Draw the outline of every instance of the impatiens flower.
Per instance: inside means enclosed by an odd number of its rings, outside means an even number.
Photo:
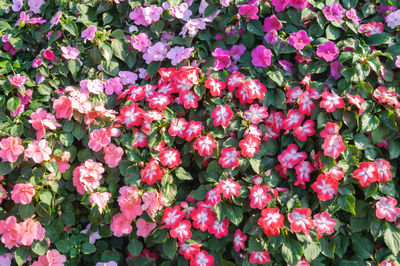
[[[365,102],[364,97],[363,99],[360,95],[356,95],[346,94],[346,96],[350,103],[354,105],[358,108],[358,114],[361,114],[364,110],[364,108],[360,105],[363,104]]]
[[[333,62],[332,62],[330,66],[330,73],[332,77],[336,80],[340,79],[342,77],[341,72],[342,63],[341,65],[338,60]]]
[[[63,53],[61,56],[66,59],[69,60],[73,60],[78,59],[78,57],[80,54],[79,50],[70,46],[66,46],[65,48],[64,46],[60,48]]]
[[[235,88],[238,88],[242,86],[244,81],[245,76],[239,72],[235,71],[236,72],[232,72],[232,74],[228,77],[227,84],[226,82],[229,91],[231,92],[234,91]]]
[[[221,151],[221,156],[218,161],[223,168],[227,168],[240,166],[239,165],[239,160],[240,152],[235,149],[237,148],[233,147],[224,147]]]
[[[118,147],[111,143],[111,144],[107,145],[109,146],[103,147],[104,154],[105,152],[104,160],[107,165],[111,168],[113,168],[119,165],[122,159],[122,157],[124,153],[123,149],[120,147]]]
[[[249,262],[252,263],[264,264],[270,261],[270,259],[269,252],[265,251],[253,251],[250,253]]]
[[[359,33],[364,33],[368,36],[370,36],[374,34],[378,34],[383,32],[384,30],[384,26],[382,22],[376,23],[375,21],[371,21],[371,22],[366,24],[360,25],[358,29]]]
[[[361,186],[364,187],[368,186],[370,184],[375,182],[379,180],[379,175],[377,167],[376,162],[361,162],[360,164],[359,162],[359,166],[353,173],[353,177],[360,180],[359,181]]]
[[[197,108],[198,107],[198,103],[200,99],[200,97],[193,91],[185,91],[187,92],[180,93],[179,98],[180,101],[182,102],[185,109],[193,108]]]
[[[141,33],[139,34],[134,36],[131,40],[131,44],[133,48],[143,53],[146,52],[148,46],[149,47],[151,45],[151,41],[148,38],[147,34],[145,33]]]
[[[378,178],[378,182],[383,183],[389,181],[392,177],[392,175],[390,169],[391,165],[389,164],[391,163],[386,160],[382,159],[378,159],[377,161],[376,159],[376,166],[378,173],[379,177]]]
[[[41,13],[40,9],[43,4],[45,3],[44,0],[28,0],[28,6],[29,6],[31,11],[35,14],[39,14]]]
[[[29,204],[32,200],[32,197],[35,195],[36,191],[32,184],[28,182],[26,183],[20,183],[16,184],[11,192],[11,199],[17,204],[19,203],[25,205]]]
[[[92,191],[100,187],[100,179],[102,178],[102,174],[105,171],[101,163],[95,162],[89,159],[81,165],[75,168],[73,172],[73,184],[76,188],[78,193],[82,195],[88,191]]]
[[[265,18],[264,20],[263,29],[264,32],[274,31],[278,30],[282,28],[282,23],[278,20],[274,14],[270,16]]]
[[[287,115],[286,119],[283,120],[282,123],[283,128],[287,130],[294,129],[300,126],[301,126],[305,116],[298,110],[300,109],[290,109]]]
[[[299,31],[294,33],[292,33],[290,34],[288,42],[290,42],[288,43],[297,49],[297,50],[301,50],[305,47],[310,44],[310,39],[308,36],[306,31],[302,30]]]
[[[326,61],[329,62],[334,60],[338,57],[339,53],[339,49],[336,46],[332,41],[329,41],[324,44],[320,44],[317,48],[317,56],[318,56],[322,58]]]
[[[226,105],[218,105],[217,108],[214,109],[211,114],[211,117],[214,118],[213,121],[214,126],[216,127],[220,125],[224,127],[226,127],[229,125],[230,119],[231,119],[233,115],[233,111],[230,109],[229,105],[225,104]]]
[[[284,10],[289,2],[289,0],[272,0],[272,4],[274,7],[276,12],[280,12]]]
[[[199,208],[191,213],[191,217],[193,221],[193,227],[197,229],[199,229],[204,232],[207,231],[208,227],[211,226],[216,218],[214,212],[209,209],[210,208],[203,207],[199,207]]]
[[[182,46],[176,46],[171,49],[168,52],[166,56],[167,58],[171,59],[171,65],[175,66],[177,65],[184,60],[190,58],[191,54],[194,49],[194,47],[186,48]]]
[[[183,118],[179,118],[181,119],[174,118],[176,119],[171,120],[169,129],[168,130],[168,134],[172,136],[178,136],[184,139],[186,126],[189,123]]]
[[[193,148],[198,151],[199,155],[202,156],[208,156],[212,155],[214,148],[218,147],[215,141],[210,134],[205,135],[207,136],[202,136],[197,139],[193,144]]]
[[[100,213],[102,213],[103,210],[106,206],[108,201],[111,197],[111,194],[108,192],[96,192],[90,195],[90,202],[95,205],[97,205]]]
[[[336,166],[334,166],[328,171],[324,171],[324,173],[327,177],[335,179],[339,181],[344,178],[345,174],[343,170],[340,168]]]
[[[120,195],[117,200],[123,215],[128,219],[132,220],[141,215],[143,211],[142,208],[141,203],[142,203],[139,192],[138,188],[135,186],[124,186],[119,189],[119,191]]]
[[[194,258],[195,255],[200,252],[200,245],[199,243],[195,243],[187,244],[182,242],[178,242],[179,252],[179,253],[183,255],[185,259],[189,260],[193,258]]]
[[[157,211],[161,210],[168,201],[167,200],[162,193],[157,192],[157,190],[153,190],[153,192],[147,192],[143,193],[142,198],[143,201],[142,210],[146,210],[147,214],[153,219]]]
[[[314,121],[312,120],[306,120],[302,126],[295,127],[293,131],[293,135],[299,140],[303,142],[307,140],[307,137],[312,136],[315,134],[314,125]]]
[[[391,13],[387,16],[386,16],[385,20],[387,24],[387,26],[393,29],[400,25],[400,9]]]
[[[111,142],[111,138],[110,133],[104,128],[100,128],[102,129],[98,129],[94,130],[90,133],[88,145],[92,150],[97,152],[101,150],[104,147],[108,146],[110,143]]]
[[[292,168],[296,165],[302,161],[307,157],[306,153],[302,152],[298,152],[298,146],[295,144],[290,144],[287,148],[287,149],[282,152],[278,157],[278,159],[282,166],[288,168]]]
[[[302,161],[295,167],[296,175],[296,180],[294,184],[294,185],[299,186],[301,186],[304,190],[305,188],[305,182],[309,182],[310,180],[310,174],[314,169],[310,162],[308,161]]]
[[[185,242],[186,240],[191,238],[192,234],[191,229],[191,225],[190,221],[186,220],[181,220],[175,225],[171,228],[170,233],[171,237],[174,238],[179,238],[177,239],[181,242]]]
[[[209,233],[214,235],[218,239],[228,235],[229,234],[228,225],[229,227],[229,222],[228,218],[225,218],[221,221],[223,222],[220,222],[216,219],[215,219],[213,224],[208,227],[208,231]]]
[[[307,208],[294,208],[291,213],[288,214],[288,219],[290,223],[290,228],[295,232],[303,232],[304,234],[308,234],[310,229],[314,227],[314,224],[311,218],[310,219],[311,213],[311,209]]]
[[[323,233],[329,234],[333,234],[334,232],[334,226],[336,225],[336,221],[334,219],[330,218],[330,216],[326,211],[320,214],[315,214],[313,219],[315,227],[319,237],[321,237]]]
[[[271,58],[272,54],[270,50],[266,48],[262,45],[258,45],[251,53],[252,59],[252,64],[255,66],[264,67],[268,67],[271,63]]]
[[[266,87],[258,80],[252,79],[251,80],[247,80],[244,82],[242,87],[247,91],[248,98],[251,100],[259,99],[260,103],[264,98],[265,94],[267,91]],[[253,101],[247,101],[250,103]]]
[[[53,250],[48,250],[46,254],[38,257],[38,261],[35,262],[31,265],[34,266],[45,266],[43,265],[50,266],[64,266],[64,264],[66,261],[66,256],[60,254],[56,249],[51,249]]]
[[[92,41],[93,41],[94,38],[97,30],[97,27],[93,25],[90,25],[88,28],[83,31],[82,30],[81,37],[84,38],[84,42],[85,44],[87,40]]]
[[[345,144],[344,144],[341,136],[337,135],[332,135],[328,137],[327,137],[324,142],[322,147],[323,147],[325,156],[331,156],[335,159],[337,159],[339,156],[346,148]]]
[[[24,148],[21,144],[21,139],[18,137],[9,137],[1,139],[0,144],[0,157],[1,157],[3,161],[7,161],[12,163],[16,162],[20,154],[24,153]]]
[[[59,119],[64,118],[71,120],[73,112],[72,106],[72,102],[69,98],[65,96],[61,96],[61,97],[55,100],[53,104],[53,108],[56,112],[55,116]]]
[[[136,221],[137,231],[137,236],[141,236],[145,238],[149,235],[152,230],[156,227],[156,223],[154,223],[148,222],[141,218],[140,218]]]
[[[169,168],[173,168],[180,165],[181,161],[180,156],[180,154],[178,150],[170,149],[168,150],[162,151],[159,156],[160,161],[163,166],[168,166]]]
[[[267,203],[270,202],[271,198],[271,195],[267,193],[267,190],[268,186],[266,185],[261,185],[263,186],[257,185],[255,185],[251,190],[250,188],[250,193],[249,197],[250,201],[250,207],[255,209],[256,208],[260,209],[260,210],[264,208]]]
[[[333,199],[334,195],[336,195],[338,191],[338,181],[334,179],[328,178],[325,175],[321,174],[317,177],[317,181],[311,185],[311,187],[314,191],[318,193],[318,199],[322,201],[326,201],[332,199]]]
[[[340,109],[345,107],[345,104],[341,97],[339,97],[336,93],[332,92],[324,91],[322,94],[322,99],[323,99],[320,103],[320,107],[323,108],[325,108],[327,112],[333,112],[337,109]]]
[[[241,153],[243,157],[247,157],[252,158],[259,151],[260,139],[251,135],[249,135],[244,139],[239,142],[239,146],[241,149]]]
[[[240,229],[237,229],[235,232],[233,242],[234,248],[236,252],[238,252],[243,249],[244,251],[245,247],[245,242],[247,238],[247,235],[243,234],[242,233]]]
[[[203,250],[199,252],[190,260],[190,266],[210,266],[214,264],[214,258],[213,256],[208,254],[207,251]]]
[[[40,140],[46,133],[46,129],[49,129],[54,130],[58,127],[61,127],[61,124],[60,124],[56,121],[55,116],[47,112],[41,108],[38,108],[35,112],[30,115],[30,118],[29,122],[35,130],[37,130],[36,134],[37,140]]]
[[[135,7],[135,9],[129,14],[129,18],[137,25],[149,26],[150,25],[155,22],[159,20],[161,15],[163,11],[163,8],[152,5],[152,6],[143,7],[139,6]]]
[[[264,231],[267,236],[276,236],[280,234],[280,230],[279,229],[283,227],[284,216],[280,213],[278,208],[265,208],[265,209],[261,211],[261,213],[262,217],[258,219],[258,224],[262,227]]]
[[[150,64],[151,62],[158,61],[162,61],[166,58],[167,54],[167,48],[166,44],[161,42],[157,42],[152,46],[148,47],[148,48],[145,54],[143,54],[143,58],[146,62],[146,64]]]
[[[323,12],[325,16],[328,21],[342,21],[344,17],[345,13],[343,8],[340,3],[334,3],[331,5],[327,5],[323,10]]]
[[[114,236],[119,237],[123,236],[125,234],[129,234],[132,232],[132,228],[131,224],[132,220],[128,219],[121,213],[118,213],[113,216],[112,221],[110,225],[110,230],[113,232]]]
[[[397,216],[400,215],[400,209],[396,207],[397,203],[396,199],[389,196],[390,197],[381,197],[377,203],[376,204],[376,216],[380,219],[385,219],[389,222],[393,222],[395,221]]]
[[[244,112],[245,119],[249,121],[254,124],[258,124],[259,123],[264,119],[268,117],[267,108],[264,106],[259,106],[258,104],[254,104],[250,106],[248,110]]]
[[[239,190],[241,187],[239,183],[230,179],[225,179],[227,180],[221,180],[217,186],[217,188],[216,186],[218,192],[223,194],[225,198],[229,198],[233,195],[235,195],[237,197],[238,197],[240,192]]]
[[[165,227],[170,228],[171,228],[177,225],[184,218],[184,214],[183,213],[180,209],[179,205],[177,205],[172,208],[171,207],[167,207],[164,212],[164,215],[162,219],[162,222],[165,223]]]
[[[325,129],[320,132],[320,136],[323,138],[326,138],[331,136],[336,135],[338,134],[340,129],[338,125],[335,123],[327,122],[325,125]]]
[[[204,127],[200,121],[191,121],[186,125],[184,137],[187,142],[188,140],[188,142],[195,138],[200,136],[201,134],[201,132]]]
[[[163,176],[163,172],[161,170],[157,161],[158,160],[152,159],[141,172],[141,178],[143,182],[148,184],[149,185],[153,185],[157,180],[161,180]]]
[[[28,144],[28,148],[25,151],[25,156],[29,158],[32,158],[35,163],[41,163],[42,161],[46,161],[50,160],[50,156],[52,152],[51,148],[48,145],[48,141],[43,139],[39,141],[32,141],[32,142]]]
[[[20,223],[20,229],[18,239],[17,238],[18,243],[23,245],[28,246],[32,245],[33,241],[38,240],[43,240],[45,236],[45,230],[41,225],[39,221],[35,221],[31,218],[28,219]]]
[[[1,241],[6,247],[10,249],[13,247],[18,245],[18,243],[17,242],[21,232],[21,228],[20,224],[17,223],[16,217],[12,216],[10,216],[5,220],[0,220],[0,227]]]
[[[288,0],[288,3],[297,10],[299,9],[303,9],[307,7],[308,3],[308,0]]]
[[[221,201],[221,197],[220,194],[216,188],[212,189],[206,193],[206,204],[213,206],[214,206]]]
[[[204,86],[210,90],[210,94],[215,97],[222,97],[222,89],[223,91],[226,87],[226,86],[225,82],[221,81],[219,81],[215,78],[211,77],[208,77],[204,84]]]
[[[136,103],[132,103],[131,105],[127,106],[123,106],[121,110],[120,109],[120,114],[118,118],[117,117],[117,121],[120,121],[128,127],[139,126],[142,124],[143,109],[139,107]]]
[[[251,19],[255,20],[258,19],[257,13],[259,12],[258,7],[254,4],[250,4],[250,2],[247,4],[241,5],[237,5],[238,9],[238,13],[243,16],[244,16],[248,17],[246,19],[247,21]]]
[[[361,20],[357,15],[356,10],[353,8],[352,8],[346,11],[346,16],[349,20],[350,18],[354,24],[358,25]]]
[[[27,82],[27,78],[25,76],[18,74],[16,75],[15,75],[10,78],[9,77],[9,82],[13,85],[17,87],[22,87],[20,88],[24,87],[25,83]]]

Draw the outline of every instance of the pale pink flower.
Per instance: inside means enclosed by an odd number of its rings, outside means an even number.
[[[32,220],[34,219],[30,218],[20,223],[20,230],[18,236],[18,242],[23,245],[28,246],[32,244],[34,240],[43,240],[45,236],[45,230],[38,221],[34,221]]]
[[[191,37],[195,37],[197,34],[198,30],[203,30],[206,28],[206,24],[204,20],[205,19],[189,19],[185,25],[184,25],[180,34],[181,35],[185,36],[187,34]]]
[[[132,228],[131,224],[132,220],[128,219],[121,213],[116,213],[118,214],[114,215],[112,221],[110,225],[110,229],[116,237],[120,237],[125,234],[129,234],[132,232]]]
[[[140,33],[132,38],[131,40],[131,44],[133,48],[143,53],[146,52],[147,48],[151,45],[151,41],[148,38],[147,34],[145,33]]]
[[[191,15],[192,15],[192,11],[190,10],[189,9],[189,5],[186,3],[181,3],[180,5],[170,8],[169,9],[170,13],[171,11],[171,15],[175,17],[184,21],[188,21],[189,20]],[[203,6],[201,4],[205,3],[205,1],[202,1],[200,5],[199,12],[201,14],[203,14],[203,12],[200,12],[200,8]]]
[[[130,85],[135,84],[136,80],[137,80],[138,76],[137,74],[129,71],[120,71],[118,74],[118,75],[121,79],[122,86],[123,85]]]
[[[357,11],[353,8],[350,9],[346,11],[346,16],[347,18],[352,20],[353,23],[357,25],[362,20],[357,16],[356,12]]]
[[[23,4],[23,0],[13,0],[12,11],[15,12],[21,11],[19,10],[21,9]]]
[[[190,58],[191,53],[194,49],[193,47],[187,48],[181,46],[177,46],[175,47],[170,49],[166,56],[167,56],[167,58],[171,59],[171,63],[174,67],[175,66],[181,62],[182,60]]]
[[[105,83],[102,81],[98,79],[93,79],[95,80],[84,80],[80,81],[79,86],[80,84],[81,89],[80,91],[84,93],[88,93],[99,94],[103,92],[104,90]]]
[[[252,56],[252,64],[255,66],[264,67],[268,67],[271,63],[271,58],[272,54],[270,50],[261,45],[259,45],[253,50],[251,54]]]
[[[146,210],[146,211],[150,217],[154,217],[157,211],[161,210],[166,203],[168,202],[167,200],[162,193],[158,193],[157,190],[153,190],[153,192],[145,192],[142,196],[143,201],[142,210]]]
[[[397,55],[395,65],[396,63],[396,67],[400,68],[400,55]]]
[[[46,161],[50,160],[50,156],[52,152],[51,148],[48,145],[48,141],[43,139],[39,141],[35,140],[28,144],[28,148],[25,151],[25,156],[29,158],[32,158],[35,163],[41,163],[42,161]]]
[[[90,133],[88,145],[92,150],[96,152],[100,151],[103,147],[105,147],[110,144],[111,140],[111,136],[109,132],[104,128],[100,128],[102,129],[98,129],[94,130]]]
[[[85,44],[87,40],[93,41],[94,38],[97,30],[97,27],[93,25],[90,25],[88,28],[83,31],[82,30],[81,37],[84,38],[84,42]]]
[[[90,202],[93,204],[98,206],[100,214],[103,210],[106,206],[108,201],[111,197],[111,194],[108,192],[96,192],[90,195]]]
[[[29,123],[31,123],[33,128],[37,130],[36,134],[37,140],[40,140],[46,133],[46,129],[49,129],[54,130],[58,127],[62,126],[56,121],[55,116],[47,112],[41,108],[40,107],[37,111],[31,114],[30,117]]]
[[[62,47],[61,48],[62,53],[63,51],[62,57],[68,60],[73,60],[77,59],[80,54],[79,50],[70,46],[64,46]]]
[[[124,153],[123,149],[120,147],[118,147],[111,143],[111,144],[105,147],[103,147],[103,150],[105,154],[104,159],[106,164],[111,168],[113,168],[119,165],[122,159],[122,157]]]
[[[53,108],[56,112],[55,116],[59,119],[64,118],[71,120],[73,112],[72,107],[72,102],[69,98],[65,96],[61,96],[61,97],[55,100],[53,104]]]
[[[28,0],[28,6],[29,6],[31,11],[35,14],[39,14],[41,13],[40,9],[43,4],[45,3],[44,0]]]
[[[35,195],[36,191],[32,184],[28,182],[24,183],[20,183],[16,184],[11,192],[11,199],[16,203],[20,203],[24,205],[28,204],[32,201],[32,197]]]
[[[54,25],[58,24],[59,20],[60,21],[62,14],[61,10],[60,12],[59,10],[51,20],[50,23],[51,23],[51,27],[50,27],[51,29]]]
[[[4,220],[0,220],[0,227],[1,241],[6,247],[10,249],[13,247],[18,245],[17,240],[21,231],[20,226],[17,222],[16,217],[12,216],[11,216]]]
[[[105,88],[105,92],[107,95],[111,95],[114,93],[116,93],[118,95],[120,95],[123,89],[123,86],[121,82],[122,78],[118,77],[114,77],[116,78],[110,78],[106,81]]]
[[[21,139],[18,137],[6,137],[8,138],[3,138],[0,142],[0,156],[3,160],[4,161],[13,162],[11,163],[16,162],[20,154],[24,153],[24,148],[21,144]]]
[[[12,253],[7,253],[0,256],[0,265],[5,266],[11,266],[12,260],[14,258],[14,254]]]
[[[153,6],[144,7],[138,6],[129,14],[129,18],[134,21],[135,24],[138,25],[148,26],[155,22],[159,20],[161,15],[163,11],[163,8],[159,7],[153,5]]]
[[[27,78],[25,76],[18,74],[16,75],[15,75],[10,78],[9,77],[9,82],[13,85],[17,87],[22,87],[20,88],[24,87],[25,83],[27,82]]]
[[[136,221],[137,231],[137,235],[140,236],[144,237],[144,238],[148,236],[152,230],[156,227],[156,223],[154,223],[148,222],[141,218],[140,218]]]
[[[150,46],[147,50],[145,54],[143,54],[143,59],[146,60],[146,64],[149,64],[154,61],[163,61],[165,58],[167,54],[167,46],[166,44],[161,42],[158,42],[152,46]]]
[[[66,261],[66,256],[60,254],[56,249],[51,249],[53,250],[48,250],[45,256],[46,256],[48,262],[48,266],[63,266]]]
[[[131,220],[135,219],[138,215],[139,217],[143,212],[142,208],[141,203],[142,202],[139,194],[140,192],[136,186],[122,186],[119,191],[120,195],[117,200],[120,208],[125,217]]]
[[[105,173],[101,163],[95,162],[93,160],[89,159],[79,166],[74,169],[73,174],[73,184],[76,188],[78,193],[83,195],[86,191],[92,191],[100,187],[100,180],[102,177],[101,173]]]

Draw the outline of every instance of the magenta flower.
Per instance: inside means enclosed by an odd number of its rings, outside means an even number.
[[[153,5],[153,6],[146,7],[144,8],[139,6],[134,9],[129,15],[129,18],[134,21],[135,24],[138,25],[148,26],[157,21],[158,21],[163,11],[163,8],[159,7]]]
[[[217,70],[221,70],[231,65],[231,52],[227,50],[224,50],[220,48],[216,48],[214,52],[212,52],[212,56],[215,58],[215,62],[214,69]]]
[[[327,5],[323,10],[323,12],[327,20],[332,21],[342,21],[344,17],[345,13],[344,10],[340,4],[341,3],[334,3],[331,5]]]
[[[240,9],[238,11],[240,15],[245,16],[249,19],[258,19],[257,13],[259,12],[258,7],[252,4],[246,4],[244,5],[238,5],[236,6]]]
[[[274,14],[270,16],[265,18],[264,20],[263,31],[266,32],[272,31],[274,30],[278,30],[282,28],[282,23],[278,20]]]
[[[330,73],[332,77],[336,80],[340,79],[342,75],[341,74],[340,72],[341,68],[341,63],[340,65],[339,61],[335,61],[331,63],[330,68]]]
[[[332,41],[329,41],[324,44],[320,44],[317,49],[317,56],[321,57],[325,59],[325,61],[329,62],[335,60],[338,56],[339,50],[336,46]]]
[[[308,4],[308,0],[288,0],[289,4],[293,7],[298,10],[298,9],[302,9],[306,8]]]
[[[284,70],[292,74],[293,75],[294,73],[292,69],[293,65],[294,64],[289,61],[285,60],[278,60],[278,63],[282,66],[283,70]]]
[[[291,45],[297,49],[297,50],[301,50],[305,47],[310,44],[310,39],[307,34],[304,30],[301,30],[295,33],[291,33],[288,41],[290,45]]]
[[[267,67],[271,64],[271,56],[272,54],[270,50],[261,45],[259,45],[253,50],[251,54],[252,56],[252,63],[254,66]]]
[[[276,11],[276,12],[280,12],[284,10],[286,7],[288,3],[288,0],[272,0],[272,4],[274,7]]]
[[[149,40],[147,35],[144,33],[140,33],[132,38],[131,40],[131,44],[133,48],[143,53],[146,52],[147,48],[151,45],[151,41]]]
[[[93,25],[90,25],[88,28],[81,33],[81,37],[84,38],[84,42],[85,44],[87,39],[88,40],[93,41],[93,40],[95,36],[96,30],[97,32],[97,27]]]

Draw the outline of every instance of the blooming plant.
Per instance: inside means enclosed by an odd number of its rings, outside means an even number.
[[[0,0],[0,265],[197,265],[400,265],[400,207],[399,203],[400,113],[398,69],[400,65],[400,1],[308,0],[102,0],[84,1],[62,0]]]

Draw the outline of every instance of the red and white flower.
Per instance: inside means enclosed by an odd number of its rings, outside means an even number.
[[[218,147],[215,141],[210,134],[205,135],[207,136],[202,136],[197,139],[193,144],[193,148],[199,152],[200,156],[208,156],[212,155],[214,148]]]
[[[345,174],[343,170],[343,169],[340,168],[336,166],[333,166],[328,172],[324,171],[324,173],[327,177],[335,179],[339,181],[344,178]]]
[[[364,110],[364,109],[361,105],[365,102],[364,97],[363,99],[360,95],[356,95],[346,94],[346,96],[350,103],[354,105],[358,108],[358,113],[361,114]]]
[[[324,91],[322,94],[322,99],[323,99],[320,103],[320,107],[323,108],[325,108],[327,112],[332,112],[336,110],[337,109],[341,109],[345,107],[345,104],[341,97],[340,97],[336,94],[333,92],[331,93],[327,91]]]
[[[208,254],[207,251],[203,250],[201,251],[195,255],[195,257],[190,260],[190,266],[210,266],[214,264],[214,258],[213,256]]]
[[[303,125],[298,127],[294,128],[293,133],[294,136],[299,140],[303,142],[307,140],[307,137],[312,136],[315,134],[314,125],[314,121],[312,120],[306,120]]]
[[[311,185],[311,187],[314,191],[318,193],[318,196],[319,200],[323,201],[327,201],[328,200],[333,199],[334,195],[336,195],[338,191],[338,181],[334,179],[328,178],[325,175],[321,174],[317,177],[317,181]]]
[[[219,192],[218,192],[216,188],[212,189],[206,193],[206,204],[208,204],[212,206],[214,206],[221,201],[221,197]]]
[[[133,135],[134,139],[132,145],[133,148],[140,147],[147,147],[148,145],[148,136],[144,133],[138,129],[136,127],[133,131]]]
[[[263,106],[259,106],[258,104],[254,104],[250,106],[248,110],[244,112],[244,116],[246,120],[250,121],[251,123],[256,124],[260,123],[263,119],[267,118],[268,116],[267,108]]]
[[[320,136],[323,138],[326,138],[331,136],[336,135],[338,134],[340,129],[338,125],[335,123],[327,122],[325,125],[325,129],[320,132]]]
[[[180,220],[176,225],[171,228],[170,233],[171,237],[174,238],[179,238],[177,239],[181,242],[185,242],[186,240],[191,238],[192,234],[191,230],[191,225],[190,221],[186,220]]]
[[[376,216],[381,219],[385,219],[389,222],[393,222],[395,221],[397,216],[400,215],[400,209],[396,207],[397,203],[397,200],[389,196],[390,197],[381,197],[379,201],[376,204]]]
[[[195,255],[200,252],[200,246],[202,246],[198,243],[194,243],[188,244],[181,242],[178,243],[179,249],[179,253],[183,255],[185,259],[189,260],[193,258],[194,258]]]
[[[322,212],[324,213],[314,215],[314,224],[319,238],[320,237],[321,237],[323,233],[329,234],[333,234],[334,232],[334,227],[336,224],[336,220],[329,217],[331,216],[326,212]]]
[[[261,211],[261,213],[262,217],[258,219],[258,224],[262,227],[264,231],[267,236],[276,236],[280,234],[280,230],[279,229],[283,227],[284,215],[280,214],[280,210],[277,208],[265,208],[265,209]]]
[[[188,140],[188,142],[195,138],[199,137],[201,134],[201,132],[204,127],[200,121],[191,121],[186,125],[184,137],[187,142]]]
[[[298,148],[296,144],[290,144],[287,148],[287,149],[282,152],[278,157],[278,159],[282,166],[288,168],[292,168],[299,163],[304,160],[307,156],[305,152],[297,152]]]
[[[230,92],[234,91],[234,89],[242,86],[243,85],[245,76],[239,72],[235,71],[228,77],[227,83],[228,89]]]
[[[229,124],[231,117],[232,119],[233,113],[231,109],[230,109],[229,105],[225,104],[227,105],[220,105],[215,109],[212,111],[211,116],[213,119],[214,117],[213,122],[214,126],[216,127],[220,125],[224,127],[227,127]]]
[[[163,166],[168,166],[169,168],[173,168],[180,165],[181,162],[180,155],[179,151],[174,149],[171,149],[163,151],[159,154],[159,157],[160,161]]]
[[[157,93],[155,96],[149,99],[148,98],[149,106],[152,109],[156,109],[160,111],[162,111],[166,109],[167,107],[171,102],[170,98],[169,96],[162,93]]]
[[[304,114],[300,113],[299,109],[290,109],[288,113],[286,118],[282,121],[282,124],[283,128],[287,130],[294,129],[297,127],[301,126],[301,124],[304,119]]]
[[[296,175],[296,180],[294,184],[294,185],[299,186],[301,186],[304,190],[305,188],[305,182],[309,182],[310,180],[310,174],[314,169],[310,162],[308,161],[302,161],[295,167]]]
[[[185,109],[193,108],[197,108],[198,106],[198,102],[200,99],[200,97],[193,91],[189,90],[184,92],[179,93],[179,100],[182,102]]]
[[[177,205],[172,208],[171,207],[167,207],[164,212],[163,219],[162,217],[162,222],[165,223],[165,227],[168,228],[170,228],[176,226],[179,222],[183,220],[184,216],[183,212],[180,210],[180,206],[178,205]]]
[[[191,217],[193,221],[193,227],[197,229],[199,229],[204,232],[207,231],[208,227],[212,225],[214,223],[215,217],[215,213],[208,208],[204,207],[199,207],[199,208],[191,213]]]
[[[265,86],[259,81],[255,79],[251,79],[253,80],[248,80],[243,83],[243,88],[245,88],[246,89],[250,99],[252,100],[259,99],[260,101],[260,103],[263,99],[267,90]]]
[[[362,162],[358,164],[360,165],[359,166],[353,173],[353,177],[357,179],[359,179],[360,184],[363,188],[374,182],[378,181],[379,177],[378,168],[377,170],[376,162]]]
[[[391,167],[389,162],[383,159],[378,159],[376,162],[376,166],[378,173],[378,182],[383,183],[389,181],[392,177],[391,170],[390,172],[390,167]]]
[[[240,191],[239,191],[241,187],[239,183],[230,179],[225,179],[227,180],[221,180],[217,186],[216,188],[219,193],[222,193],[225,198],[230,198],[232,195],[239,196]]]
[[[288,219],[290,223],[291,230],[292,230],[297,233],[301,231],[305,234],[308,234],[310,229],[314,227],[314,224],[311,218],[310,219],[311,213],[311,209],[307,208],[294,208],[291,213],[288,214]]]
[[[181,119],[174,118],[176,119],[171,120],[169,129],[168,130],[169,135],[174,136],[178,136],[182,138],[184,138],[185,137],[186,127],[188,123],[184,118],[179,118]]]
[[[213,224],[208,227],[208,231],[209,233],[214,235],[218,239],[228,235],[229,233],[228,227],[229,225],[229,220],[226,218],[224,218],[222,222],[219,222],[216,218],[213,223]]]
[[[141,178],[143,182],[149,184],[147,185],[152,185],[158,180],[162,179],[163,175],[163,171],[160,168],[157,160],[153,159],[146,165],[146,167],[142,170],[141,171]]]
[[[268,202],[270,202],[271,198],[271,195],[267,193],[267,190],[268,186],[266,185],[261,186],[259,185],[255,185],[250,191],[249,199],[251,200],[250,203],[250,207],[253,208],[263,209]]]
[[[204,84],[204,86],[210,90],[210,94],[215,97],[222,97],[222,89],[223,91],[226,87],[226,86],[225,82],[221,81],[219,81],[215,78],[211,77],[208,77]]]
[[[259,149],[260,141],[259,139],[251,135],[249,135],[244,139],[239,142],[239,146],[241,149],[241,153],[243,157],[247,157],[251,158],[254,157],[254,154],[258,153]]]
[[[126,127],[130,127],[139,126],[142,124],[143,109],[139,107],[136,103],[132,103],[131,105],[127,106],[123,106],[121,110],[120,109],[120,114],[117,118],[116,120],[121,122],[121,123],[125,124]]]
[[[249,262],[252,263],[264,264],[270,261],[270,259],[269,252],[265,251],[253,251],[250,253]]]
[[[219,162],[222,167],[225,168],[235,167],[239,166],[239,160],[240,152],[235,149],[237,148],[233,147],[227,148],[229,147],[224,147],[221,151],[221,157],[219,158]]]
[[[340,153],[342,153],[346,148],[346,147],[342,140],[342,137],[338,135],[332,135],[328,137],[327,137],[324,142],[322,146],[322,147],[324,150],[324,155],[333,157],[335,159],[339,157]]]
[[[240,250],[245,249],[245,242],[247,238],[247,237],[244,233],[243,235],[240,229],[237,229],[235,232],[233,242],[234,247],[235,251],[239,252]]]

